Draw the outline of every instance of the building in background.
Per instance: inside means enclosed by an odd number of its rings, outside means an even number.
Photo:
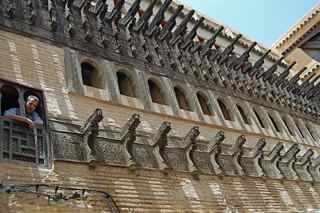
[[[311,212],[320,210],[320,158],[319,105],[320,85],[312,79],[300,80],[305,70],[297,73],[292,69],[296,64],[285,62],[281,55],[262,46],[236,32],[171,1],[127,0],[57,0],[37,1],[1,0],[0,8],[0,212],[172,212]],[[31,126],[25,102],[30,95],[37,96],[40,103],[35,110],[45,123]],[[10,108],[14,118],[2,115]]]
[[[298,69],[300,69],[305,66],[308,68],[306,73],[314,73],[319,74],[320,70],[320,4],[318,4],[297,23],[284,35],[273,45],[272,49],[279,54],[287,55],[286,60],[290,63],[296,61],[297,63],[295,67]]]

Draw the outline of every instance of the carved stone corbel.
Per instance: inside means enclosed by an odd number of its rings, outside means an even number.
[[[16,0],[6,0],[5,3],[5,13],[8,18],[14,18],[16,14],[15,15],[17,4]]]
[[[168,169],[169,167],[165,161],[164,154],[164,149],[167,145],[167,136],[171,129],[171,123],[169,122],[163,122],[159,128],[157,132],[152,139],[153,153],[155,157],[157,162],[160,169],[165,170],[163,169]]]
[[[91,162],[96,160],[95,156],[96,154],[94,147],[94,144],[99,133],[99,123],[104,119],[103,114],[101,109],[96,109],[89,117],[85,123],[80,129],[80,131],[83,135],[83,141],[81,145],[84,153],[83,157],[84,157],[87,162]]]
[[[188,165],[188,170],[193,173],[197,173],[198,171],[198,170],[195,165],[194,161],[193,154],[196,148],[196,140],[197,138],[200,134],[199,127],[195,126],[196,127],[192,127],[185,137],[184,140],[184,144],[186,145],[184,149],[185,149]]]
[[[30,25],[34,25],[36,20],[36,11],[35,6],[33,0],[25,0],[26,4],[26,6],[25,11],[27,19]]]
[[[282,175],[288,179],[297,179],[297,175],[294,170],[293,167],[294,164],[296,160],[296,156],[300,150],[298,144],[293,144],[286,153],[282,156],[281,157],[278,163],[278,167]]]
[[[260,160],[262,169],[264,174],[269,177],[274,178],[278,178],[278,179],[282,177],[277,165],[281,157],[280,154],[284,147],[282,143],[279,143],[274,146],[274,148],[267,154],[262,156],[262,159]]]
[[[73,0],[66,0],[65,3],[65,18],[67,25],[66,23],[67,27],[66,26],[67,30],[67,31],[71,37],[73,37],[75,33],[74,23],[72,11],[72,6]]]
[[[50,23],[50,26],[52,30],[52,31],[56,31],[57,27],[57,17],[56,4],[55,0],[48,0],[48,9],[50,20],[49,19]]]
[[[311,159],[311,163],[309,167],[308,168],[309,171],[312,176],[313,181],[320,182],[320,156],[319,156],[316,158]]]
[[[136,162],[134,161],[133,152],[133,144],[136,139],[136,130],[138,126],[141,122],[140,120],[140,116],[137,114],[133,114],[131,117],[123,127],[120,135],[120,140],[123,142],[124,146],[125,157],[127,162],[127,165],[131,167],[136,165]]]
[[[80,9],[81,19],[82,27],[84,31],[85,35],[85,40],[89,41],[91,40],[93,36],[90,27],[90,25],[88,17],[89,9],[91,4],[91,0],[85,0],[83,4]]]
[[[264,138],[260,138],[254,148],[249,152],[242,155],[240,159],[240,163],[246,175],[250,176],[254,176],[259,177],[263,176],[263,170],[262,170],[260,161],[263,155],[263,148],[264,148],[266,144],[266,140]]]
[[[217,174],[222,174],[223,172],[222,166],[220,164],[217,158],[218,156],[221,152],[221,145],[224,140],[225,140],[225,136],[223,131],[219,131],[215,136],[214,140],[212,144],[209,144],[208,151],[210,157],[210,161],[216,175]]]
[[[295,172],[301,180],[307,181],[311,181],[313,180],[312,175],[310,172],[309,168],[311,164],[311,159],[314,154],[314,151],[310,149],[308,149],[304,154],[302,157],[298,158],[296,162],[294,162],[293,167],[293,168]]]

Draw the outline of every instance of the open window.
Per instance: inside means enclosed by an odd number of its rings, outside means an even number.
[[[125,73],[123,72],[117,72],[117,77],[119,90],[121,95],[123,95],[131,97],[136,97],[134,85],[131,78]]]
[[[227,120],[232,121],[231,115],[228,109],[223,101],[219,99],[217,99],[218,104],[222,112],[224,119]]]
[[[92,63],[88,62],[82,62],[81,65],[81,72],[83,84],[86,86],[95,87],[95,88],[104,89],[104,86],[103,79],[100,75],[99,71]]]
[[[152,102],[164,105],[166,104],[161,92],[161,89],[156,82],[150,79],[149,78],[148,83],[149,89],[152,101]]]
[[[47,138],[46,127],[46,116],[43,92],[41,91],[14,83],[5,81],[0,79],[1,114],[0,121],[0,162],[7,161],[15,161],[32,163],[42,165],[48,165],[48,148],[46,138]],[[33,120],[33,113],[31,117],[26,116],[26,110],[30,105],[26,103],[29,96],[34,96],[40,101],[33,112],[37,113],[43,122],[43,124],[36,124],[31,128],[26,125],[26,123],[16,120],[11,116],[21,116]]]
[[[176,87],[175,86],[174,90],[178,104],[180,109],[186,110],[190,111],[190,106],[189,106],[188,102],[184,93],[180,88]]]
[[[236,106],[238,110],[239,111],[243,121],[247,124],[249,125],[250,123],[250,121],[245,112],[241,106],[237,104]]]
[[[209,106],[209,102],[207,97],[203,94],[199,92],[197,94],[197,98],[199,102],[201,109],[203,113],[203,114],[207,115],[211,115],[213,114]]]

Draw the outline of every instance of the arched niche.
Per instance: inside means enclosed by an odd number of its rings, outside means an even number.
[[[210,107],[209,101],[207,96],[201,92],[197,92],[197,98],[201,108],[203,114],[208,115],[213,115],[212,109]]]
[[[294,136],[295,134],[294,135],[294,130],[293,130],[291,125],[289,123],[288,119],[286,117],[282,117],[282,119],[290,135]]]
[[[277,132],[281,132],[281,128],[279,124],[277,122],[275,118],[269,113],[268,112],[268,116],[273,126]]]
[[[104,89],[104,80],[100,73],[101,71],[97,69],[97,67],[93,62],[86,60],[84,60],[81,64],[81,71],[82,81],[85,86],[96,87],[94,88]]]
[[[181,89],[177,87],[174,87],[174,90],[177,101],[180,109],[191,111],[190,106],[185,95],[184,91]]]
[[[229,110],[226,105],[221,99],[217,99],[218,104],[225,120],[232,121],[232,118],[230,113]]]
[[[118,71],[117,74],[117,81],[120,94],[123,95],[130,97],[136,97],[135,88],[132,80],[130,76],[124,72],[122,71]]]
[[[253,108],[253,111],[258,121],[260,126],[262,127],[260,128],[266,128],[266,124],[265,124],[263,119],[261,115],[257,110],[258,109]]]
[[[245,124],[251,125],[249,124],[251,124],[250,120],[245,112],[242,107],[238,104],[236,104],[236,106],[241,116],[241,117]]]
[[[160,84],[152,79],[149,79],[148,81],[148,85],[150,94],[152,101],[153,102],[159,104],[166,105],[166,102],[161,91],[161,87],[159,86]]]

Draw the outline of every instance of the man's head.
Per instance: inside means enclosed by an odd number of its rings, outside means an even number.
[[[29,95],[31,96],[28,96],[26,103],[25,109],[27,113],[32,113],[37,107],[39,103],[39,98],[33,95]]]

